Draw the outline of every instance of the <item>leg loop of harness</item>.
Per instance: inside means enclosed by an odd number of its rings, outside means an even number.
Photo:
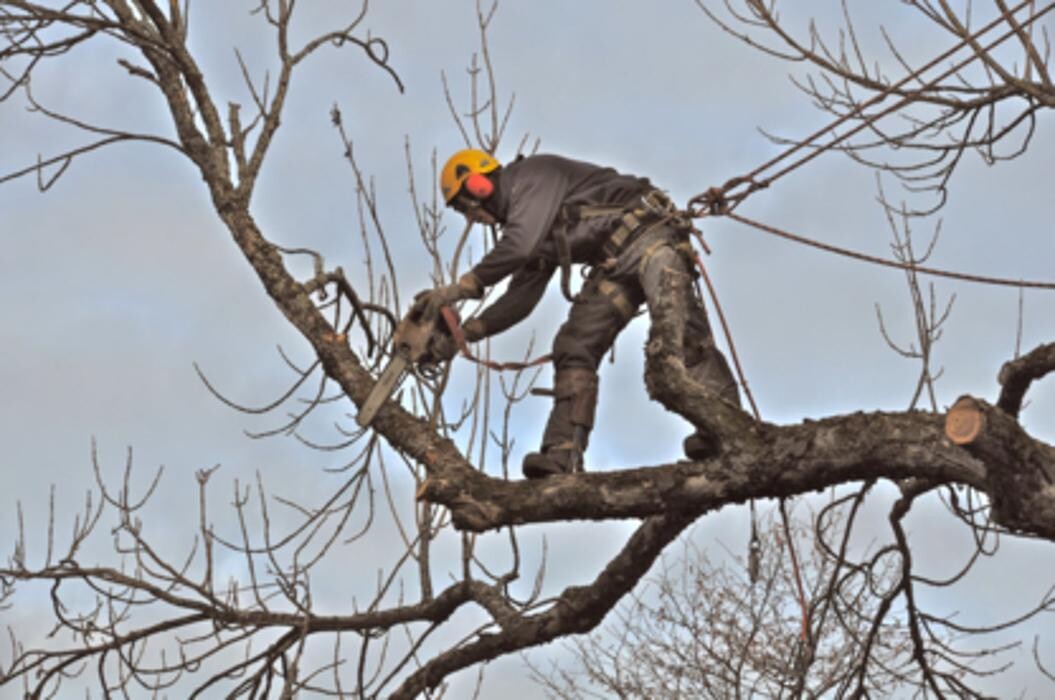
[[[699,274],[694,265],[694,258],[695,252],[691,242],[687,237],[679,235],[679,241],[671,241],[669,237],[661,237],[649,244],[642,253],[638,268],[638,276],[643,276],[648,265],[655,254],[667,246],[675,251],[685,262],[686,269],[694,279]]]
[[[560,288],[564,296],[569,302],[574,300],[570,289],[571,273],[571,256],[570,245],[566,229],[567,224],[563,223],[557,226],[555,230],[555,239],[560,269]]]
[[[609,302],[620,315],[624,322],[628,321],[633,318],[637,311],[638,305],[631,301],[627,295],[623,287],[607,279],[602,278],[598,283],[598,289],[600,293],[606,297]]]

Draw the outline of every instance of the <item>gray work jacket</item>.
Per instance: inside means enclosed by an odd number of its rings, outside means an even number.
[[[618,223],[619,214],[576,220],[575,208],[584,205],[629,205],[653,187],[647,179],[621,174],[612,169],[553,155],[540,154],[526,157],[509,164],[496,174],[496,193],[486,204],[500,223],[501,235],[497,243],[471,271],[484,287],[489,287],[512,275],[507,291],[479,315],[487,336],[499,333],[523,319],[537,304],[559,264],[556,228],[561,226],[568,239],[572,263],[597,263],[602,255],[602,246]]]

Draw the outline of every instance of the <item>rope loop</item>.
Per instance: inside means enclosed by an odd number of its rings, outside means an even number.
[[[759,181],[750,176],[738,176],[727,180],[722,186],[714,186],[689,200],[686,209],[692,218],[702,218],[708,216],[724,216],[729,214],[745,199],[751,194],[759,190],[767,188],[771,182],[767,179]],[[740,187],[744,188],[736,192],[730,192]]]

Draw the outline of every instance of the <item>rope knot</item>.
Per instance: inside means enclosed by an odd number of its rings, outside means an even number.
[[[702,200],[709,214],[717,216],[725,214],[729,209],[729,204],[726,195],[727,190],[725,186],[712,186],[703,193]]]
[[[727,186],[714,186],[694,197],[688,202],[687,210],[691,218],[699,218],[705,216],[720,216],[729,212],[729,204],[726,196]]]
[[[748,196],[758,190],[767,188],[770,183],[769,179],[758,181],[750,176],[738,176],[730,179],[720,186],[713,186],[690,200],[688,206],[691,215],[695,218],[706,216],[726,216]],[[730,191],[742,187],[742,189],[730,195]]]

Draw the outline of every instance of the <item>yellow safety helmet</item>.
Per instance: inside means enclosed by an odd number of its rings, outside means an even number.
[[[446,204],[450,204],[455,198],[467,180],[474,175],[485,175],[498,169],[501,165],[495,157],[481,150],[475,149],[464,149],[457,152],[448,159],[441,172],[440,183],[442,193]],[[487,197],[479,197],[476,191],[474,195],[481,199]]]

